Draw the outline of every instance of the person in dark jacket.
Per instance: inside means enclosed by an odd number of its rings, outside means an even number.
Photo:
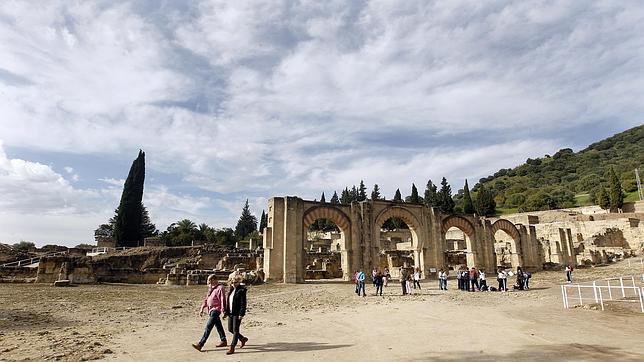
[[[230,347],[226,354],[233,354],[238,340],[241,342],[240,348],[243,348],[248,339],[240,333],[240,327],[242,319],[245,315],[247,302],[246,299],[246,290],[245,286],[241,285],[242,276],[237,274],[231,282],[231,284],[228,295],[228,300],[225,317],[228,317],[228,331],[233,334],[233,338],[231,342]]]

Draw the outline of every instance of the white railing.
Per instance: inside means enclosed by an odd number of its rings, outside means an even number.
[[[590,282],[586,285],[580,284],[567,284],[561,285],[561,289],[564,308],[568,309],[573,306],[595,303],[600,305],[602,310],[605,310],[604,302],[608,301],[634,303],[639,303],[641,312],[644,313],[644,287],[636,286],[635,276],[621,276],[623,277],[608,278],[601,280]],[[642,277],[644,281],[644,275]]]
[[[26,266],[34,264],[39,262],[42,257],[48,257],[53,256],[64,255],[68,253],[68,251],[62,251],[60,252],[56,252],[37,257],[30,258],[3,264],[0,267],[15,267]]]
[[[644,258],[635,259],[633,258],[628,258],[628,265],[629,269],[630,267],[638,265],[639,264],[644,270]],[[631,259],[634,259],[632,262]]]
[[[94,256],[108,253],[112,252],[123,251],[129,249],[136,248],[134,247],[98,247],[96,248],[92,248],[91,252],[89,252],[85,255],[90,256]]]

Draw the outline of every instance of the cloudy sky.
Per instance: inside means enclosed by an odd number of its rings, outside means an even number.
[[[246,198],[258,216],[271,196],[296,195],[310,200],[364,180],[370,189],[376,182],[388,198],[400,187],[404,196],[414,181],[422,192],[427,181],[447,177],[454,190],[461,188],[466,177],[473,182],[494,172],[569,146],[576,151],[595,141],[642,123],[644,111],[644,5],[638,1],[341,1],[38,1],[0,1],[0,242],[13,243],[23,240],[70,245],[93,241],[93,230],[110,217],[118,202],[125,177],[140,148],[146,152],[147,170],[144,201],[160,230],[183,217],[218,227],[235,225]]]

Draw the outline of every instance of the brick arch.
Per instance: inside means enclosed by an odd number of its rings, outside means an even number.
[[[512,237],[515,242],[518,242],[520,239],[520,234],[518,230],[514,224],[509,221],[505,219],[498,219],[492,226],[492,235],[494,235],[498,230],[502,230]]]
[[[390,206],[380,212],[376,219],[376,226],[379,228],[389,219],[393,217],[399,218],[403,220],[411,230],[416,230],[420,228],[420,224],[415,216],[411,212],[404,208],[399,206]]]
[[[456,215],[451,215],[444,219],[442,223],[442,233],[446,234],[448,230],[452,227],[456,227],[465,233],[468,237],[473,238],[475,231],[474,227],[469,220],[460,216]]]
[[[346,234],[350,231],[350,221],[346,214],[340,210],[334,207],[328,206],[318,206],[320,207],[315,207],[306,211],[303,218],[304,225],[304,229],[307,230],[316,220],[321,219],[328,219],[335,223],[342,232]]]

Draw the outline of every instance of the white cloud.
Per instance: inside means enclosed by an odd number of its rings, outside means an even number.
[[[178,2],[47,2],[36,8],[26,2],[0,2],[0,137],[7,147],[57,154],[102,155],[125,160],[140,147],[146,151],[148,169],[181,180],[180,192],[157,180],[146,189],[146,203],[161,225],[188,216],[214,224],[222,220],[235,221],[246,197],[260,202],[273,195],[296,194],[311,198],[365,180],[369,186],[378,182],[385,193],[446,175],[456,189],[464,177],[477,178],[569,145],[590,127],[618,131],[640,124],[644,106],[639,96],[644,88],[644,8],[640,3],[507,1],[473,3],[469,1],[316,2],[270,1],[202,1],[186,5]],[[83,165],[65,162],[64,176],[37,162],[25,161],[34,178],[43,177],[53,191],[35,190],[26,200],[41,198],[39,202],[1,201],[13,209],[79,212],[86,209],[112,211],[123,181],[102,174],[103,181],[83,189],[73,187],[88,182]],[[5,176],[3,190],[18,195],[22,176]],[[482,136],[463,147],[462,137]],[[591,139],[600,140],[608,135],[595,134]],[[251,205],[261,213],[262,205]]]

